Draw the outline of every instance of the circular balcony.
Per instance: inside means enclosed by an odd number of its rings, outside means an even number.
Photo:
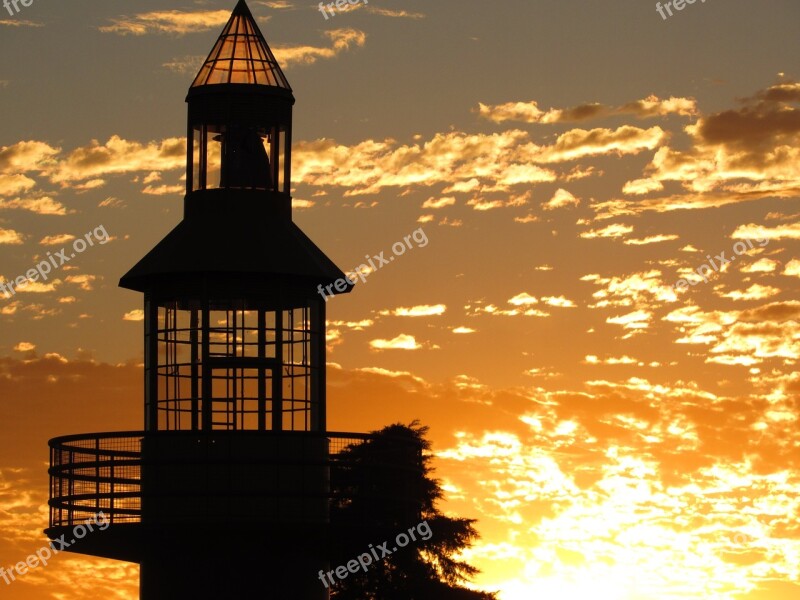
[[[46,532],[54,539],[102,513],[112,528],[91,538],[99,545],[84,543],[74,551],[134,561],[141,541],[141,526],[157,528],[171,527],[206,528],[234,526],[251,529],[275,527],[306,526],[319,530],[326,530],[331,509],[354,526],[374,521],[386,513],[407,515],[411,520],[419,509],[419,492],[422,479],[422,449],[416,440],[371,434],[338,433],[213,431],[209,432],[118,432],[65,436],[51,440],[50,493],[50,527]]]

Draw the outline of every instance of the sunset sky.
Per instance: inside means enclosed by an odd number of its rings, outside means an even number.
[[[687,5],[664,20],[650,0],[468,0],[370,0],[326,19],[312,1],[248,1],[295,94],[293,167],[295,222],[346,272],[413,235],[410,249],[328,304],[328,412],[331,431],[365,431],[416,419],[429,426],[448,514],[476,518],[482,538],[466,555],[482,571],[473,585],[500,592],[500,600],[786,600],[800,598],[800,48],[798,0],[710,0]],[[61,434],[142,429],[143,298],[117,286],[120,277],[182,219],[187,90],[235,5],[235,0],[35,0],[12,15],[0,5],[0,282],[12,281],[89,233],[95,242],[42,280],[0,298],[0,566],[10,567],[46,544],[48,439]],[[138,599],[136,565],[62,555],[0,591],[8,600]]]

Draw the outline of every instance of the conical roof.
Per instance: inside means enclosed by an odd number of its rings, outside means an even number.
[[[240,0],[212,50],[192,84],[192,88],[209,85],[228,84],[251,84],[275,87],[292,91],[290,86],[268,45],[245,1]]]

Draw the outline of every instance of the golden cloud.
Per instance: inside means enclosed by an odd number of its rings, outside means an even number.
[[[275,46],[274,51],[276,59],[283,65],[301,64],[307,65],[312,64],[321,59],[327,59],[334,58],[341,53],[348,50],[352,47],[363,47],[366,42],[366,33],[356,29],[347,28],[326,31],[325,35],[330,38],[332,43],[330,47],[321,47],[305,45],[289,46]]]
[[[422,348],[421,344],[418,343],[413,335],[404,334],[400,334],[391,340],[381,339],[375,339],[370,341],[370,347],[376,350],[398,349],[403,350],[416,350]]]
[[[683,116],[693,116],[697,112],[695,100],[690,98],[679,98],[673,97],[664,100],[652,95],[644,99],[635,101],[616,107],[595,103],[585,104],[565,109],[550,109],[546,111],[541,110],[536,101],[522,102],[510,102],[498,105],[486,105],[480,102],[477,111],[480,116],[496,123],[511,121],[548,124],[557,123],[577,122],[622,115],[630,115],[640,118],[645,118],[675,114]]]
[[[188,11],[166,10],[141,13],[132,17],[122,17],[111,20],[113,24],[99,27],[101,32],[123,35],[134,35],[138,36],[155,33],[164,33],[182,35],[189,33],[205,31],[225,25],[230,17],[230,12],[226,10],[210,10]]]

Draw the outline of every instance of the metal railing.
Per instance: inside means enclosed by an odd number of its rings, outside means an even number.
[[[50,527],[73,526],[82,523],[102,511],[111,523],[140,523],[142,519],[143,491],[142,474],[144,465],[173,468],[184,464],[173,459],[162,461],[157,453],[147,458],[143,456],[143,440],[176,436],[199,437],[195,432],[145,433],[140,431],[73,435],[50,439]],[[262,432],[257,435],[278,444],[281,436],[302,436],[309,441],[327,437],[327,455],[316,454],[284,456],[269,461],[256,459],[243,463],[249,465],[308,467],[315,470],[327,466],[329,479],[335,485],[322,487],[331,506],[369,505],[381,502],[404,502],[412,506],[416,499],[416,483],[422,475],[422,449],[416,440],[401,438],[379,438],[386,441],[380,448],[370,448],[368,465],[358,453],[358,446],[379,439],[375,434]],[[266,498],[284,497],[288,494],[305,497],[320,496],[319,487],[314,491],[288,490],[261,484],[255,495]],[[408,482],[400,495],[409,497],[383,497],[373,483],[382,478],[394,481],[402,479]],[[194,458],[187,461],[187,468],[203,473],[208,463]],[[240,432],[213,432],[212,438],[223,440]],[[148,496],[158,497],[159,489],[146,489]],[[337,491],[336,482],[343,482]]]

